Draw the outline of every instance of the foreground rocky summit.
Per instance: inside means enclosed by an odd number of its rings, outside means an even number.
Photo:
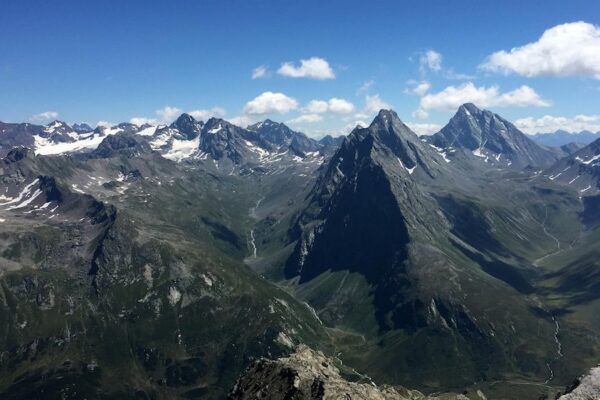
[[[579,379],[577,379],[572,387],[567,389],[567,393],[559,398],[559,400],[589,400],[600,399],[600,366],[593,368],[586,374]]]
[[[361,399],[384,400],[427,400],[442,399],[451,400],[486,399],[480,391],[475,396],[448,394],[431,397],[424,395],[420,392],[399,387],[384,386],[378,387],[373,382],[366,383],[350,382],[342,377],[340,371],[336,366],[334,360],[327,357],[321,352],[317,352],[304,345],[299,345],[294,353],[287,357],[276,360],[261,359],[253,363],[242,375],[229,395],[229,400],[258,399],[278,400],[283,399],[312,400],[329,399]],[[367,376],[361,380],[370,381]]]

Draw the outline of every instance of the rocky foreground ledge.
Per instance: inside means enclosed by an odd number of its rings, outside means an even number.
[[[600,366],[593,368],[586,374],[576,380],[572,387],[567,389],[568,393],[560,397],[559,400],[595,400],[600,399]]]
[[[230,400],[262,399],[267,400],[338,400],[342,399],[397,400],[487,400],[481,392],[467,395],[458,394],[447,394],[430,397],[423,394],[418,391],[395,386],[376,386],[372,384],[351,382],[343,378],[332,360],[320,352],[315,351],[304,345],[299,345],[294,353],[287,357],[275,360],[261,359],[253,363],[240,377],[229,395]]]

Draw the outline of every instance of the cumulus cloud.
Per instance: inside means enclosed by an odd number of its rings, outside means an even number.
[[[96,124],[97,127],[105,127],[107,128],[113,126],[114,124],[108,121],[106,121],[100,120],[102,121],[98,121]]]
[[[161,122],[170,122],[177,118],[182,112],[182,110],[176,107],[167,106],[163,108],[155,111],[155,112]]]
[[[241,127],[245,127],[249,125],[251,125],[258,121],[258,119],[256,116],[240,115],[229,119],[229,122],[233,124]]]
[[[433,50],[429,50],[424,53],[420,55],[419,60],[420,68],[421,72],[425,72],[426,70],[430,70],[436,72],[440,71],[442,68],[442,62],[443,58],[441,54]]]
[[[263,65],[262,65],[253,69],[251,77],[253,78],[251,79],[257,79],[266,77],[268,73],[267,67]]]
[[[328,111],[329,107],[329,105],[327,101],[321,100],[313,100],[309,102],[305,108],[306,111],[310,113],[324,113]]]
[[[385,101],[381,98],[379,94],[372,95],[366,95],[364,104],[362,108],[360,109],[350,117],[344,118],[348,121],[352,119],[355,121],[347,126],[352,126],[352,128],[358,124],[362,126],[369,126],[363,121],[368,121],[372,120],[377,113],[382,109],[391,109],[392,107]]]
[[[596,79],[600,79],[600,27],[581,21],[554,26],[545,31],[538,40],[507,51],[503,50],[492,54],[479,66],[483,70],[508,74],[512,73],[528,77],[549,76],[590,76]]]
[[[129,122],[135,125],[139,126],[147,124],[154,125],[156,125],[160,122],[156,119],[154,118],[136,117],[132,117]]]
[[[353,112],[355,107],[352,103],[344,99],[338,98],[332,98],[328,101],[329,111],[334,113],[341,114],[347,114]]]
[[[405,93],[412,94],[416,95],[420,97],[425,95],[429,90],[431,88],[431,84],[427,81],[425,80],[421,80],[423,81],[410,81],[407,83],[411,86],[405,90]]]
[[[206,120],[212,117],[223,118],[226,114],[226,110],[220,107],[214,107],[210,109],[201,109],[193,110],[188,112],[191,116],[198,120]]]
[[[259,115],[273,113],[285,114],[298,108],[298,104],[297,100],[282,93],[276,93],[268,91],[261,94],[246,104],[244,108],[244,113],[250,115]]]
[[[529,134],[542,133],[550,133],[558,130],[562,130],[573,133],[574,132],[580,132],[584,130],[595,132],[600,131],[600,115],[578,115],[574,117],[567,117],[546,115],[540,118],[527,117],[516,120],[515,125],[521,130]]]
[[[292,124],[313,123],[319,122],[323,119],[321,115],[317,114],[305,114],[297,117],[288,121],[288,123]]]
[[[441,125],[433,123],[419,123],[409,122],[407,124],[411,130],[412,130],[418,135],[431,135],[440,131],[442,127]]]
[[[304,109],[306,112],[319,114],[320,113],[330,112],[338,114],[348,114],[353,112],[355,108],[354,104],[344,99],[334,97],[326,101],[324,100],[313,100],[308,103]]]
[[[381,98],[379,94],[375,94],[373,95],[367,95],[365,99],[365,105],[363,111],[364,114],[371,115],[377,113],[382,109],[391,109],[391,106]]]
[[[472,102],[481,107],[525,107],[530,106],[545,107],[550,106],[550,102],[544,99],[530,87],[525,85],[509,92],[501,93],[498,86],[478,87],[471,81],[459,86],[449,86],[437,93],[430,93],[421,97],[419,109],[413,115],[420,118],[426,118],[430,110],[445,111],[453,111],[461,105],[468,102]]]
[[[59,114],[58,112],[54,111],[47,111],[36,114],[30,117],[31,121],[41,122],[51,120],[58,118]]]
[[[296,78],[308,78],[320,80],[330,79],[334,79],[335,75],[333,70],[325,59],[317,57],[312,57],[312,58],[300,60],[300,65],[298,66],[290,62],[283,63],[277,72],[279,75]]]

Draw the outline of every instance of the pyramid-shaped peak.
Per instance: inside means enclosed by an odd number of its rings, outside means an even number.
[[[395,111],[391,110],[381,109],[368,128],[371,134],[376,134],[380,136],[385,132],[385,136],[397,136],[405,139],[418,140],[418,136],[405,124],[401,120]],[[360,132],[361,129],[357,127]]]
[[[65,122],[59,120],[55,120],[46,125],[46,130],[49,131],[60,129],[65,130],[71,130],[71,127]]]
[[[194,117],[187,113],[182,113],[175,121],[174,123],[192,122],[196,122],[196,121]]]
[[[380,121],[385,123],[390,122],[402,122],[397,114],[394,110],[390,109],[381,109],[378,113],[373,122]]]
[[[477,107],[475,104],[471,103],[464,103],[459,107],[458,112],[461,113],[467,113],[478,114],[484,111],[486,111]]]

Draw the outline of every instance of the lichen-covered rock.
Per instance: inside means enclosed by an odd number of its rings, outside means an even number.
[[[341,399],[398,400],[432,400],[436,399],[459,400],[469,400],[466,395],[442,395],[438,397],[429,397],[415,390],[409,390],[401,387],[377,386],[371,383],[364,383],[350,382],[343,378],[332,360],[320,352],[315,351],[302,344],[297,347],[296,352],[287,357],[276,360],[261,359],[253,363],[241,376],[230,393],[229,400],[257,399],[272,400],[337,400]],[[484,395],[480,394],[474,398],[485,399]]]

